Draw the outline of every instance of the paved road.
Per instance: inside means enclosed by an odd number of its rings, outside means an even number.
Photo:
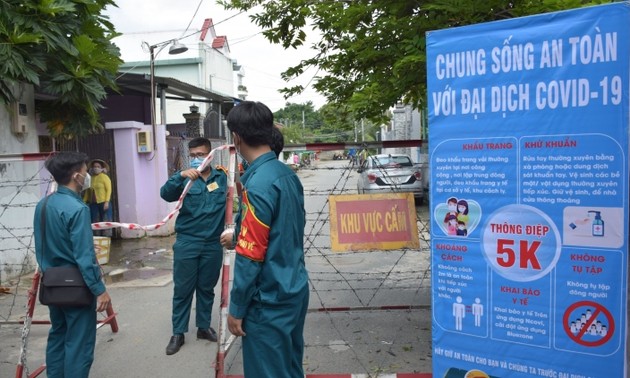
[[[418,207],[420,235],[423,241],[419,250],[334,253],[330,251],[327,199],[329,194],[354,194],[356,190],[356,172],[345,169],[347,161],[317,162],[316,169],[299,171],[305,190],[308,223],[307,227],[306,258],[311,280],[311,301],[306,327],[305,371],[309,374],[362,374],[373,377],[396,373],[425,373],[431,371],[430,278],[426,206]],[[114,241],[109,262],[105,268],[108,273],[121,269],[128,269],[109,283],[108,288],[118,315],[120,330],[116,335],[106,326],[98,330],[95,362],[92,369],[91,377],[163,377],[172,376],[195,377],[213,377],[217,347],[215,343],[195,340],[193,318],[185,344],[177,355],[166,356],[164,350],[171,333],[170,318],[172,286],[171,273],[173,237],[150,237],[137,240]],[[19,354],[21,326],[4,324],[0,329],[0,377],[13,377]],[[47,329],[47,325],[32,325],[29,340],[28,366],[31,371],[42,363]],[[237,338],[225,359],[225,374],[242,375],[240,342]],[[35,318],[46,319],[46,308],[39,305]],[[352,307],[352,311],[319,311],[323,308]],[[216,304],[213,313],[213,326],[217,329],[219,316]],[[408,309],[385,310],[385,305]],[[16,318],[23,314],[24,310],[17,310]],[[22,302],[26,292],[17,298]],[[217,289],[217,304],[220,293]]]

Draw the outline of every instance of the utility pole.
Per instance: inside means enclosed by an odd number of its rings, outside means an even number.
[[[364,142],[364,119],[362,119],[361,122],[361,141]]]

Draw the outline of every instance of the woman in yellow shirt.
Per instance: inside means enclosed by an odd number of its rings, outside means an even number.
[[[84,197],[84,201],[89,204],[91,215],[91,222],[93,223],[111,221],[111,215],[110,203],[112,191],[112,187],[111,180],[106,173],[109,169],[107,163],[99,159],[93,159],[89,165],[89,172],[92,177],[91,185],[91,189],[86,191]]]

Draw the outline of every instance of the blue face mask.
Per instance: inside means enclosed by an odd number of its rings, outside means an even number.
[[[203,160],[203,159],[196,157],[190,161],[190,167],[194,169],[196,169],[202,164]]]

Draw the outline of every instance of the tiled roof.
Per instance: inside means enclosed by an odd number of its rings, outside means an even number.
[[[227,37],[225,36],[218,36],[213,40],[212,44],[212,48],[218,49],[222,48],[227,45]]]
[[[202,31],[200,37],[200,41],[204,41],[207,34],[210,29],[211,35],[211,37],[214,33],[214,29],[213,22],[211,18],[206,18],[204,21],[202,28]]]

